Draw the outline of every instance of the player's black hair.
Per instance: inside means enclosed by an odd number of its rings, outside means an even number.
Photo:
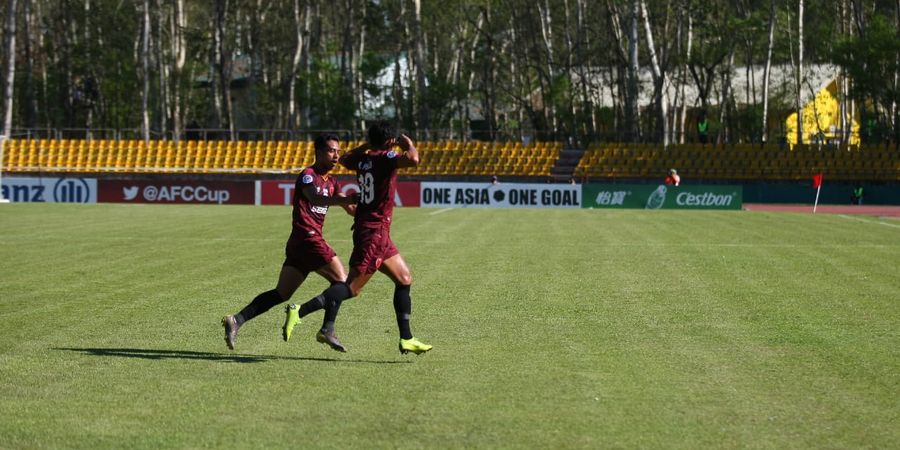
[[[327,149],[327,141],[335,141],[340,142],[340,138],[336,134],[332,133],[322,133],[317,135],[314,141],[314,148],[316,152]]]
[[[377,120],[369,126],[367,135],[369,144],[373,147],[378,148],[383,147],[389,140],[398,138],[398,132],[395,126],[387,120]]]

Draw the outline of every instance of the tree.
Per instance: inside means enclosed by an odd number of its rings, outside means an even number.
[[[12,126],[14,91],[15,82],[16,42],[17,0],[8,0],[7,5],[7,11],[5,29],[5,39],[4,48],[7,55],[6,64],[6,73],[4,79],[3,114],[3,127],[0,131],[0,135],[10,135]],[[2,153],[0,153],[0,162],[2,162]]]
[[[840,41],[835,47],[833,57],[836,63],[842,66],[852,81],[850,93],[861,105],[870,104],[872,118],[864,115],[863,120],[869,119],[888,124],[895,137],[898,130],[898,120],[896,108],[890,113],[892,105],[900,101],[900,93],[895,80],[900,68],[898,61],[900,54],[900,42],[897,38],[897,29],[893,27],[885,16],[874,15],[863,33]],[[876,140],[878,136],[863,136],[870,140]],[[885,112],[879,121],[878,111]]]
[[[763,79],[763,88],[762,99],[763,103],[762,116],[762,132],[761,139],[764,144],[768,141],[768,125],[769,103],[769,92],[772,58],[775,40],[776,8],[776,0],[770,0],[769,7],[767,51]]]

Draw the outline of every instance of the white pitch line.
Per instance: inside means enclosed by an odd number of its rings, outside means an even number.
[[[429,213],[429,215],[435,215],[443,213],[455,209],[453,208],[445,208],[435,211]]]
[[[891,227],[900,228],[900,225],[892,223],[881,221],[877,221],[869,220],[854,216],[839,214],[838,216],[843,218],[848,219],[854,220],[866,223],[878,224],[887,226]]]

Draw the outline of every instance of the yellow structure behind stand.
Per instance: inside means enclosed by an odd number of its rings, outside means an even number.
[[[803,125],[804,143],[817,143],[836,142],[840,141],[840,129],[841,125],[839,100],[837,95],[838,89],[838,83],[836,79],[815,95],[814,99],[807,103],[802,109],[803,119]],[[788,143],[792,146],[797,144],[797,112],[789,115],[785,122],[786,138]],[[851,119],[848,114],[847,120],[851,125],[851,131],[849,141],[849,145],[858,145],[860,141],[859,134],[859,124],[855,117]]]

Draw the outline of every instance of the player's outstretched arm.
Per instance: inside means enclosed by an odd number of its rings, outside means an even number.
[[[349,204],[341,204],[340,206],[346,211],[348,215],[355,216],[356,208],[357,207],[356,202]],[[353,193],[352,195],[358,200],[359,193]],[[340,197],[347,197],[342,193],[338,193],[337,196]]]
[[[402,151],[397,163],[398,168],[411,167],[416,167],[419,163],[419,155],[415,145],[411,139],[404,134],[401,134],[397,142],[397,144]]]
[[[302,191],[301,191],[305,198],[314,206],[326,206],[337,205],[341,206],[348,205],[355,205],[358,201],[358,193],[353,193],[348,196],[343,195],[331,196],[324,196],[316,192],[315,186],[309,185],[303,187]]]

